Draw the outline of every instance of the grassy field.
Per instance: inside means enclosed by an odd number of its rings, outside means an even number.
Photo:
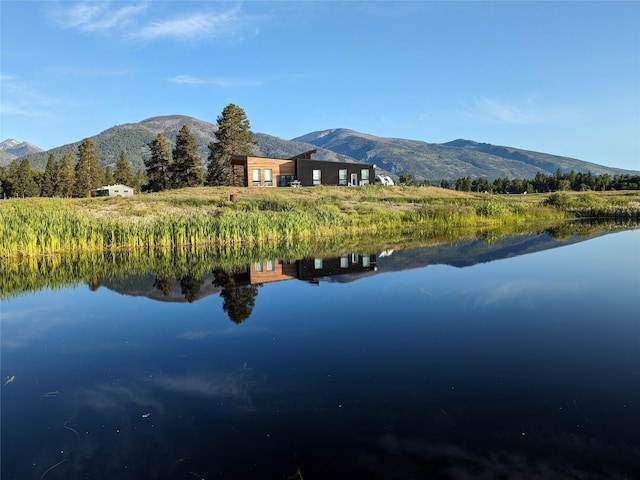
[[[343,242],[364,236],[391,236],[402,232],[513,225],[580,217],[615,218],[638,218],[640,214],[640,192],[563,192],[551,194],[499,195],[463,193],[434,187],[372,186],[354,188],[321,186],[297,188],[256,188],[206,187],[175,190],[126,198],[57,199],[47,198],[16,199],[0,201],[0,257],[6,258],[125,249],[145,249],[210,246],[243,249],[273,244],[288,245],[325,239],[339,239]]]

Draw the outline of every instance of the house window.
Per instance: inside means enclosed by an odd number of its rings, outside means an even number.
[[[265,169],[264,172],[265,186],[273,186],[273,182],[272,169]]]
[[[290,186],[288,185],[295,180],[295,177],[292,175],[280,175],[276,177],[277,182],[277,186],[282,187]]]
[[[361,169],[361,184],[366,185],[364,184],[369,184],[369,169]]]
[[[263,270],[263,264],[260,262],[255,262],[254,267],[255,272],[262,272]]]
[[[317,169],[319,170],[314,169],[313,172],[313,185],[321,185],[321,170]]]
[[[266,265],[266,269],[268,272],[272,272],[275,271],[275,264],[274,260],[267,260]]]
[[[349,266],[349,256],[347,255],[342,255],[340,258],[340,268],[348,268]]]
[[[347,175],[347,169],[339,169],[339,185],[347,185],[347,180],[348,182]]]
[[[370,267],[370,256],[368,255],[363,255],[362,258],[362,266],[367,268]]]
[[[322,269],[323,265],[323,260],[319,258],[315,258],[314,261],[314,268],[317,270]]]
[[[260,186],[260,169],[252,169],[252,182],[253,186]]]

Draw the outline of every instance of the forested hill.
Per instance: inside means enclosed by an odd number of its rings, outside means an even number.
[[[396,176],[402,173],[411,173],[416,179],[437,182],[442,179],[455,179],[468,176],[472,178],[486,178],[490,180],[497,178],[534,178],[536,173],[553,174],[559,169],[563,172],[590,172],[595,175],[607,174],[639,174],[640,172],[608,167],[571,158],[509,147],[498,146],[461,139],[446,143],[440,144],[404,139],[378,137],[346,129],[331,129],[307,134],[293,140],[311,144],[353,157],[361,161],[372,163]]]
[[[563,172],[590,172],[595,175],[640,174],[640,172],[608,167],[571,158],[461,139],[441,144],[405,139],[379,137],[346,129],[331,129],[311,133],[291,140],[286,140],[263,133],[254,134],[260,144],[254,154],[267,157],[286,158],[314,149],[318,150],[315,159],[350,162],[358,161],[377,165],[378,171],[396,176],[405,173],[411,174],[417,180],[439,183],[441,179],[453,180],[464,177],[485,178],[491,181],[497,178],[534,178],[537,173],[552,174],[559,169]],[[200,148],[200,154],[206,163],[209,151],[207,145],[216,138],[217,125],[191,117],[179,115],[152,117],[137,123],[120,124],[91,137],[96,144],[100,163],[103,168],[109,166],[113,169],[121,151],[125,151],[134,170],[144,169],[144,159],[150,154],[147,145],[158,133],[162,133],[173,143],[180,128],[185,125],[190,129]],[[45,152],[31,153],[22,157],[29,160],[31,168],[44,169],[48,156],[52,154],[59,158],[66,153],[71,153],[75,159],[81,139],[74,143],[58,147]],[[7,166],[11,160],[0,158],[0,166]]]
[[[188,127],[199,145],[199,152],[206,164],[209,153],[208,144],[215,139],[217,125],[188,116],[173,115],[148,118],[138,123],[123,124],[108,129],[90,138],[96,143],[100,165],[104,168],[108,166],[113,170],[121,151],[125,151],[134,171],[144,168],[144,158],[148,158],[149,154],[148,144],[161,132],[174,145],[177,133],[184,124]],[[316,159],[337,161],[356,162],[353,158],[308,144],[280,139],[266,134],[256,133],[255,135],[260,145],[254,150],[257,156],[287,158],[317,148]],[[53,154],[58,158],[67,153],[71,153],[75,158],[82,139],[76,142],[58,147],[44,152],[32,153],[23,157],[29,160],[31,168],[44,169],[49,155]],[[11,161],[0,162],[0,166],[7,165]]]

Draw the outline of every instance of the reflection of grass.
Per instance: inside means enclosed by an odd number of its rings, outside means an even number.
[[[85,283],[92,288],[98,288],[104,278],[122,278],[134,274],[150,274],[160,278],[202,277],[216,268],[229,272],[238,272],[253,262],[260,262],[266,259],[293,260],[304,258],[330,258],[349,253],[371,254],[393,249],[400,250],[410,248],[438,245],[463,240],[483,239],[488,244],[508,235],[525,235],[530,233],[547,231],[555,238],[565,238],[573,234],[588,236],[600,231],[627,228],[632,225],[594,222],[545,222],[547,223],[456,228],[446,224],[440,228],[400,230],[383,234],[319,237],[302,241],[290,240],[252,245],[246,243],[204,248],[182,247],[121,249],[115,250],[106,249],[89,252],[74,252],[67,254],[54,254],[43,256],[28,256],[3,259],[0,280],[0,299],[6,299],[25,292],[59,288]]]
[[[194,188],[137,196],[130,198],[60,199],[34,198],[0,202],[0,257],[4,258],[123,249],[162,249],[183,247],[242,248],[272,244],[307,242],[321,238],[345,241],[352,237],[391,235],[398,231],[410,229],[427,229],[474,228],[521,224],[534,221],[590,216],[601,217],[637,217],[640,211],[640,193],[563,193],[540,195],[495,195],[462,193],[433,187],[387,187],[371,185],[357,188],[333,187],[243,189],[239,188]],[[233,193],[238,201],[229,201]]]

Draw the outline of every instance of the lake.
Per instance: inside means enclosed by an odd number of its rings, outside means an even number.
[[[328,257],[293,259],[263,258],[229,271],[204,265],[201,275],[158,275],[147,271],[68,283],[56,288],[32,288],[6,296],[1,305],[2,443],[2,479],[137,479],[349,479],[640,478],[640,231],[635,227],[620,231],[603,231],[587,237],[536,232],[491,239],[469,239],[426,246],[375,251],[351,251]]]

